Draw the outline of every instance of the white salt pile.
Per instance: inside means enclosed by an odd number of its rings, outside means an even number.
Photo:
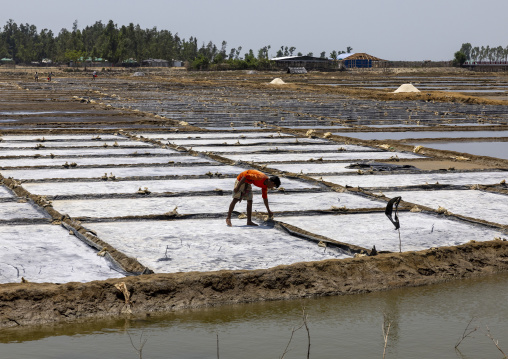
[[[141,76],[145,76],[145,73],[143,72],[135,72],[135,73],[131,75],[135,77]]]
[[[411,84],[403,84],[396,90],[392,93],[399,93],[416,92],[421,92],[416,87]]]
[[[286,83],[280,78],[276,78],[274,79],[270,82],[270,84],[277,85],[282,85]]]

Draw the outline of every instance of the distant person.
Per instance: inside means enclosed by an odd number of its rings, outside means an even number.
[[[37,81],[38,83],[39,75],[38,77],[38,72],[35,72],[34,78],[36,83]]]
[[[53,75],[51,71],[48,75],[48,82],[51,82]]]
[[[94,81],[97,76],[97,72],[95,71],[93,71],[93,76],[92,78]]]
[[[272,176],[270,177],[260,171],[254,170],[246,170],[238,175],[236,179],[233,191],[233,199],[230,204],[226,221],[227,226],[232,226],[231,217],[233,211],[237,203],[247,199],[247,225],[252,226],[257,226],[257,224],[252,221],[252,202],[253,204],[252,184],[262,189],[262,197],[269,216],[270,217],[274,216],[269,207],[267,192],[268,189],[278,188],[280,185],[280,180],[278,176]]]

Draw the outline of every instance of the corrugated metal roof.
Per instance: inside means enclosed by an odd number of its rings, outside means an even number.
[[[350,56],[354,55],[356,53],[345,53],[341,54],[337,56],[337,60],[343,60]]]
[[[278,57],[270,59],[270,60],[275,61],[313,61],[317,62],[330,61],[326,58],[322,58],[309,56],[304,55],[302,56],[292,56]]]

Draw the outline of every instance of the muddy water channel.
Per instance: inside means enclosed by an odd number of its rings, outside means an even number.
[[[504,304],[508,298],[508,273],[494,276],[457,281],[422,287],[397,289],[385,292],[314,299],[249,304],[171,313],[162,317],[120,318],[114,321],[99,321],[72,325],[0,331],[2,358],[113,358],[137,358],[138,354],[132,346],[129,337],[137,348],[146,339],[142,358],[217,358],[217,336],[218,334],[220,358],[280,358],[288,343],[293,329],[302,325],[302,307],[305,308],[311,344],[310,358],[358,357],[365,358],[382,357],[384,343],[382,331],[383,323],[390,324],[386,358],[502,358],[501,354],[488,336],[499,341],[498,346],[505,351],[508,346],[508,307]],[[306,356],[308,345],[307,330],[303,327],[294,333],[286,358],[301,358]],[[456,352],[454,348],[471,320],[469,329],[479,328],[471,336],[464,339]]]

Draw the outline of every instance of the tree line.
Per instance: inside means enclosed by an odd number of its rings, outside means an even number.
[[[492,47],[488,45],[479,47],[479,46],[474,47],[469,43],[463,43],[458,53],[464,54],[463,58],[466,61],[508,61],[508,45],[504,49],[502,46]]]
[[[167,30],[158,30],[155,26],[151,29],[143,29],[139,25],[130,24],[119,27],[110,19],[106,25],[99,20],[92,25],[79,30],[77,21],[73,22],[72,30],[62,29],[56,36],[51,30],[42,29],[39,33],[35,25],[25,24],[17,24],[10,18],[0,31],[0,58],[10,58],[16,63],[28,64],[34,62],[39,62],[44,59],[49,59],[53,62],[61,63],[89,58],[94,59],[102,58],[117,65],[131,58],[140,64],[142,60],[152,58],[168,60],[179,60],[189,62],[192,67],[204,69],[215,66],[236,69],[265,67],[269,62],[269,52],[271,46],[267,45],[259,49],[256,53],[251,49],[242,54],[242,46],[227,49],[227,42],[223,41],[219,47],[211,41],[198,47],[198,39],[192,36],[188,39],[180,38],[177,33],[173,34]],[[282,46],[276,52],[276,57],[302,55],[294,46]],[[329,57],[335,60],[340,53],[351,52],[352,48],[348,47],[346,51],[339,51],[333,50]],[[326,58],[326,51],[320,53],[320,58]],[[305,55],[313,56],[312,51]]]

